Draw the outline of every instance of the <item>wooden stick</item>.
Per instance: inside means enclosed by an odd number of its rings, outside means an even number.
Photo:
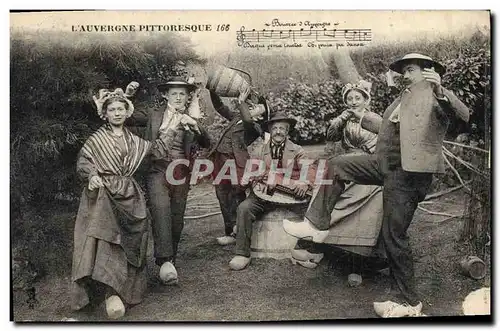
[[[191,216],[185,216],[184,219],[187,220],[192,220],[199,219],[203,218],[217,215],[221,214],[220,210],[219,212],[208,213],[206,214]]]
[[[463,186],[472,197],[477,199],[478,201],[482,201],[481,197],[480,197],[472,191],[469,187],[466,186],[463,180],[456,169],[450,162],[444,152],[443,154],[444,158],[446,162],[450,167],[457,177]]]
[[[464,187],[463,185],[460,185],[450,188],[434,193],[430,194],[425,197],[424,201],[433,199],[453,192]],[[464,183],[469,184],[472,182],[472,181],[473,180],[469,180]]]
[[[453,145],[454,145],[467,148],[470,149],[480,151],[485,153],[489,153],[489,151],[487,150],[476,147],[471,146],[455,142],[443,140],[445,141],[442,142],[447,143]]]
[[[480,171],[476,169],[475,168],[475,167],[454,154],[445,148],[443,146],[443,151],[445,155],[450,156],[456,160],[461,164],[467,167],[467,169],[469,169],[477,173],[481,172]]]
[[[420,206],[418,206],[418,210],[419,209],[428,213],[432,215],[444,216],[453,217],[459,217],[459,215],[454,215],[442,212],[438,212],[429,210]]]
[[[483,172],[470,163],[455,155],[450,151],[444,147],[443,146],[443,150],[445,154],[452,157],[465,166],[469,169],[475,172],[484,177],[487,177],[487,174]]]
[[[439,201],[423,201],[418,204],[420,205],[430,205],[437,204],[454,205],[461,205],[455,202]]]
[[[449,167],[450,167],[459,180],[463,187],[469,192],[471,192],[471,190],[467,187],[466,186],[463,180],[460,175],[456,169],[450,162],[445,154],[443,153],[444,158]]]

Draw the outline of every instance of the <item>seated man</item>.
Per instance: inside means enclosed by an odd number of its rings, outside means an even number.
[[[264,162],[265,166],[264,175],[259,179],[266,181],[268,191],[276,189],[276,185],[280,185],[287,186],[294,195],[299,199],[304,199],[307,193],[311,190],[315,172],[314,167],[310,165],[307,174],[307,178],[300,178],[302,166],[306,164],[304,151],[302,147],[294,143],[287,138],[290,131],[296,125],[296,119],[288,118],[283,112],[278,112],[273,114],[268,122],[268,126],[270,133],[270,141],[263,145],[260,155],[260,159]],[[250,251],[252,232],[252,224],[267,211],[271,210],[276,208],[277,204],[258,197],[254,189],[249,195],[237,208],[236,224],[237,228],[236,237],[235,257],[230,261],[229,265],[232,270],[241,270],[248,266],[250,262]],[[290,176],[281,176],[280,170]],[[283,171],[288,168],[291,171]]]

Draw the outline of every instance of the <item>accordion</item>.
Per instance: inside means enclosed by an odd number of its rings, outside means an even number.
[[[313,192],[310,188],[306,193],[305,198],[301,199],[295,196],[293,189],[283,185],[277,184],[273,190],[270,190],[266,183],[259,182],[254,182],[252,185],[252,190],[255,195],[261,199],[267,201],[272,202],[276,204],[283,205],[295,205],[308,204],[312,197]]]

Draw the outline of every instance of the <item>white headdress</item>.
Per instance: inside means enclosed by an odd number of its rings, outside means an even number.
[[[103,106],[106,101],[112,98],[117,98],[126,102],[128,105],[127,117],[130,117],[134,111],[134,107],[132,102],[128,98],[133,96],[136,93],[140,83],[132,82],[128,84],[125,93],[121,88],[117,88],[113,91],[106,89],[100,89],[98,97],[94,96],[93,95],[93,99],[96,105],[98,115],[103,119],[105,119],[105,111],[103,111]]]
[[[342,92],[342,96],[344,104],[348,105],[347,104],[345,99],[349,91],[354,90],[356,90],[360,92],[365,96],[368,101],[368,103],[371,99],[370,93],[371,91],[372,83],[369,82],[364,80],[360,80],[359,82],[355,84],[351,83],[348,83],[343,87]]]

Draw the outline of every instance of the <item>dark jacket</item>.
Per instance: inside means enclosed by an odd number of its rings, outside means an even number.
[[[214,156],[218,148],[223,141],[224,137],[230,136],[229,139],[231,145],[230,149],[234,157],[237,167],[245,167],[246,162],[250,157],[247,148],[250,145],[259,137],[263,134],[261,126],[253,121],[252,121],[247,107],[240,107],[240,114],[233,113],[227,106],[223,104],[219,97],[212,91],[210,93],[213,105],[216,111],[230,122],[223,132],[218,141],[214,144],[210,150],[208,157]]]
[[[146,113],[148,119],[147,121],[144,139],[151,141],[154,141],[159,138],[159,129],[162,123],[165,110],[166,110],[166,106],[162,106],[156,108],[138,112],[134,112],[133,116],[136,123],[143,121]],[[199,125],[198,126],[202,134],[196,134],[190,131],[185,132],[183,147],[184,149],[184,154],[189,159],[193,148],[197,144],[203,148],[210,148],[210,140],[207,131]],[[155,164],[157,160],[153,160],[149,159],[148,165],[151,170],[155,171]],[[165,164],[167,162],[161,162]]]

